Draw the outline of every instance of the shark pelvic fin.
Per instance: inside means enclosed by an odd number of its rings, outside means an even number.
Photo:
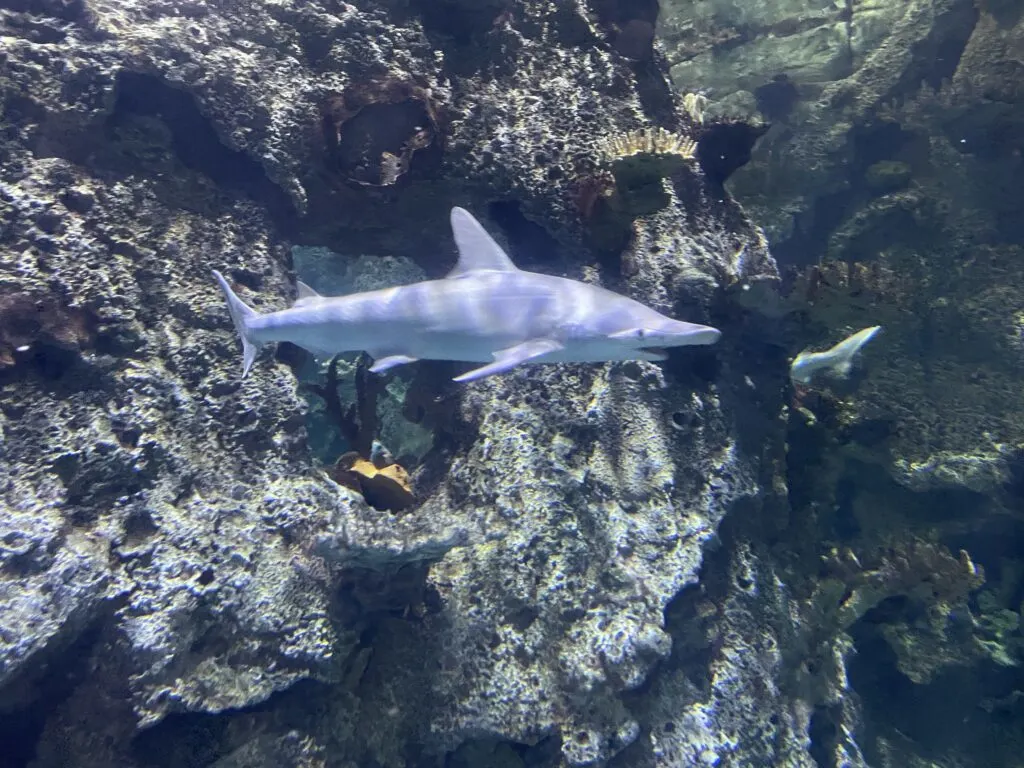
[[[457,264],[447,277],[453,278],[477,271],[517,271],[517,268],[505,252],[476,219],[465,208],[453,207],[450,218],[453,233],[459,255]]]
[[[536,339],[524,342],[518,345],[501,350],[495,353],[495,361],[454,378],[454,382],[466,382],[475,380],[491,375],[505,372],[519,365],[563,348],[562,343],[549,339]]]
[[[400,365],[416,362],[418,358],[402,355],[391,355],[375,359],[374,363],[368,370],[373,373],[380,373]]]

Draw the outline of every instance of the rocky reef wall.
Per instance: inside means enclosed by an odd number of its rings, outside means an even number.
[[[767,342],[752,328],[712,352],[683,353],[668,363],[536,368],[460,388],[450,382],[453,366],[423,363],[408,383],[434,432],[434,448],[412,472],[417,503],[399,515],[378,510],[327,477],[307,438],[308,402],[295,374],[306,362],[285,347],[241,381],[238,344],[209,271],[219,268],[259,310],[285,306],[292,296],[292,247],[321,246],[347,258],[405,258],[435,278],[454,263],[445,214],[456,203],[481,215],[522,266],[597,281],[689,320],[715,322],[742,311],[722,296],[723,283],[776,278],[759,234],[719,184],[744,158],[756,133],[719,137],[684,108],[642,23],[626,38],[616,3],[517,2],[29,2],[3,1],[0,281],[3,515],[0,519],[0,734],[9,766],[593,765],[634,750],[633,764],[674,764],[659,754],[768,756],[780,748],[802,754],[804,724],[786,701],[725,703],[748,674],[773,680],[772,656],[711,689],[666,688],[657,705],[630,703],[673,650],[664,609],[696,579],[723,516],[740,506],[755,515],[776,479],[783,431],[771,417],[779,370],[762,370],[750,353]],[[696,159],[644,183],[657,191],[642,220],[622,213],[615,246],[588,232],[587,216],[609,138],[650,126],[719,143],[711,174]],[[741,746],[731,736],[754,723],[772,732]],[[767,391],[767,411],[751,409],[749,391]]]
[[[1020,24],[1012,9],[949,1],[880,8],[694,6],[609,0],[0,1],[0,767],[249,767],[801,766],[1011,765],[1015,755],[1021,599],[1018,346],[1013,201],[979,203],[985,169],[1012,180],[1016,96],[989,52],[1010,69]],[[327,370],[286,344],[240,379],[240,347],[209,271],[217,268],[260,311],[289,305],[296,275],[326,290],[445,275],[455,259],[446,217],[453,204],[472,210],[524,268],[596,282],[672,315],[723,329],[715,348],[676,350],[667,362],[533,367],[460,387],[457,365],[423,362],[376,379],[356,359]],[[373,507],[330,466],[343,445],[382,437],[410,470],[414,503],[396,512]],[[791,355],[850,326],[886,325],[855,379],[830,389],[794,389],[786,374]],[[781,281],[767,245],[794,270]],[[998,152],[964,152],[965,135]],[[337,383],[344,404],[320,397]],[[804,39],[799,57],[779,41]]]
[[[912,562],[938,583],[960,571],[959,587],[935,589],[930,607],[918,602],[927,590],[899,578],[901,597],[885,596],[850,626],[849,682],[860,698],[861,725],[851,727],[837,704],[818,709],[812,738],[841,742],[845,726],[857,731],[865,759],[872,765],[1012,765],[1019,745],[1017,697],[1021,641],[1021,501],[1020,298],[1023,197],[1017,188],[1022,169],[1020,63],[1024,31],[1020,3],[972,2],[850,3],[838,6],[802,1],[790,3],[663,3],[658,29],[679,88],[706,88],[707,114],[731,114],[770,123],[750,162],[730,180],[730,190],[764,230],[783,274],[783,289],[740,299],[782,322],[790,356],[806,347],[822,349],[864,326],[884,326],[851,380],[793,391],[787,454],[789,555],[801,550],[799,528],[830,578],[839,577],[850,605],[859,604],[865,573],[894,576]],[[841,764],[845,757],[818,752],[819,765]],[[801,579],[792,570],[784,579],[799,594]]]

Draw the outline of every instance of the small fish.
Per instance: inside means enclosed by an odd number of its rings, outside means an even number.
[[[214,272],[243,345],[243,376],[249,371],[261,346],[287,340],[323,358],[350,351],[365,351],[374,358],[373,373],[424,359],[476,362],[482,365],[454,379],[461,383],[508,371],[522,364],[666,359],[665,347],[714,344],[722,334],[715,328],[672,319],[634,300],[599,287],[570,279],[520,270],[471,214],[458,206],[451,211],[451,223],[460,258],[447,278],[338,297],[324,297],[299,282],[299,298],[290,309],[261,314],[243,303],[220,272]]]
[[[866,343],[870,340],[881,330],[881,326],[873,326],[858,331],[827,350],[820,352],[802,351],[792,362],[790,370],[792,380],[801,384],[808,384],[816,373],[827,372],[844,377],[848,376],[851,370],[854,357]]]

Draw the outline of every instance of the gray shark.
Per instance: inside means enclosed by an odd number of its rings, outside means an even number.
[[[241,301],[222,274],[214,272],[243,345],[243,378],[249,371],[261,346],[287,340],[323,358],[350,351],[364,351],[374,358],[373,373],[422,359],[479,362],[485,364],[453,379],[461,383],[505,372],[521,364],[642,360],[664,360],[666,347],[714,344],[722,334],[716,328],[674,320],[622,295],[571,279],[520,270],[471,214],[458,206],[451,211],[451,223],[459,255],[455,268],[443,279],[337,297],[322,297],[300,281],[297,301],[290,309],[260,314]]]

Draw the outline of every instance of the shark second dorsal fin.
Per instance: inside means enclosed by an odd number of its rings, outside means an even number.
[[[469,212],[459,207],[454,207],[451,212],[451,224],[459,255],[457,264],[447,277],[452,278],[476,271],[517,271],[517,268],[505,252]]]

